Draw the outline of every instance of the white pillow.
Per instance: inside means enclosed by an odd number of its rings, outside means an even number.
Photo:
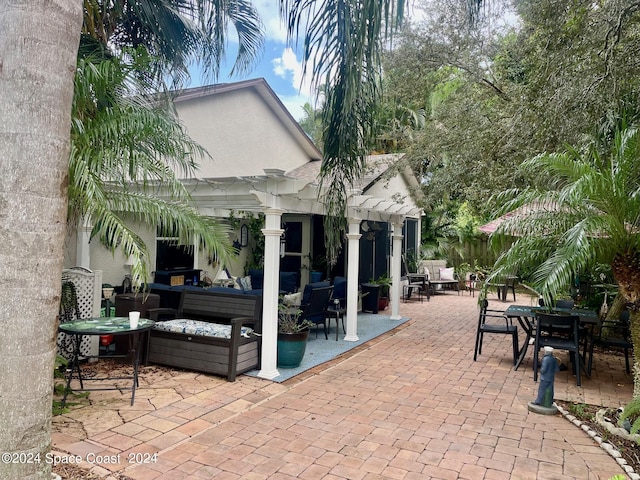
[[[240,283],[240,279],[239,277],[231,276],[231,278],[233,281],[233,288],[235,289],[242,290],[242,287]]]
[[[289,294],[285,294],[283,298],[283,304],[289,306],[301,306],[302,292],[298,292],[298,293]]]
[[[421,274],[425,274],[428,276],[429,274],[428,263],[424,260],[420,262],[418,266],[417,273]]]
[[[454,280],[454,268],[452,267],[450,268],[440,268],[439,270],[440,276],[440,280],[445,281],[450,281]]]

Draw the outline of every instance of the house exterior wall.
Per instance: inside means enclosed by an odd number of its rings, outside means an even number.
[[[116,250],[114,254],[96,240],[90,242],[91,270],[99,269],[103,271],[103,282],[116,286],[121,285],[126,275],[130,273],[130,267],[126,266],[127,259],[120,250]],[[137,234],[141,236],[149,251],[149,257],[151,261],[149,272],[155,271],[156,244],[155,239],[155,229],[144,228],[141,226],[131,226]]]
[[[204,178],[263,175],[265,168],[275,168],[288,171],[307,163],[309,158],[300,145],[265,102],[254,89],[248,88],[176,102],[177,112],[191,137],[208,151],[213,158],[202,161],[196,176]]]

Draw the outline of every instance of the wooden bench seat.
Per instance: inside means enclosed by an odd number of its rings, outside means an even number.
[[[236,375],[259,367],[260,362],[262,297],[258,296],[216,292],[184,290],[181,295],[180,306],[178,310],[163,308],[148,311],[150,318],[159,322],[158,328],[151,329],[147,358],[148,362],[225,376],[230,381],[235,381]],[[231,326],[230,338],[211,336],[204,329],[188,330],[184,332],[163,330],[161,324],[163,320],[176,318],[197,320],[203,322],[216,323]],[[250,327],[255,333],[243,334],[242,327]]]

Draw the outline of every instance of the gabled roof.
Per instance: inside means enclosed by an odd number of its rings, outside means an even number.
[[[218,94],[222,94],[249,88],[254,89],[288,130],[300,144],[306,153],[314,161],[321,161],[322,155],[304,130],[303,130],[268,84],[264,78],[258,78],[238,82],[217,84],[186,89],[178,93],[174,100],[176,104],[187,101]]]

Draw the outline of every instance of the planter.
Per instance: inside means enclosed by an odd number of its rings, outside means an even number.
[[[309,330],[296,333],[278,333],[277,346],[277,366],[280,368],[295,368],[299,366],[303,359],[309,334]]]
[[[387,297],[380,297],[378,301],[378,309],[381,310],[385,310],[387,307],[389,303],[389,298]]]
[[[379,310],[379,304],[380,286],[375,284],[368,283],[366,284],[362,284],[361,288],[362,294],[362,312],[371,312],[377,314]]]

